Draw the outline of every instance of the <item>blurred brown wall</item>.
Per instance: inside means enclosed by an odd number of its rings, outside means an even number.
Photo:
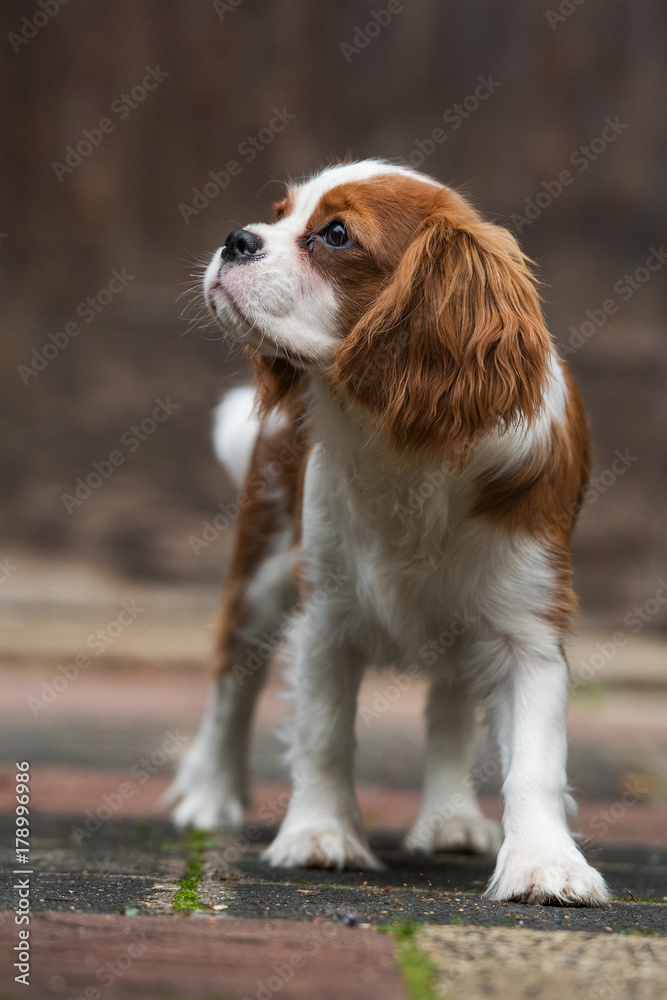
[[[234,494],[212,459],[208,439],[209,409],[241,365],[214,331],[181,320],[183,283],[232,228],[266,216],[284,181],[342,156],[382,156],[406,160],[463,189],[491,217],[512,226],[540,268],[549,323],[579,378],[594,428],[598,487],[580,527],[576,552],[584,607],[612,621],[652,595],[665,568],[666,421],[665,266],[641,270],[667,239],[665,223],[666,69],[667,8],[650,0],[459,2],[378,0],[376,4],[298,0],[82,1],[6,2],[2,10],[0,285],[2,293],[2,515],[5,545],[37,546],[60,557],[95,558],[125,571],[216,578],[221,555],[214,544],[196,557],[187,539]],[[89,498],[69,511],[61,498],[116,450],[123,459]],[[177,408],[132,450],[132,431],[167,396]],[[631,457],[621,475],[611,471],[616,450]]]

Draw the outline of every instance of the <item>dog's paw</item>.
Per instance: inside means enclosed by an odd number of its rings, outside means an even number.
[[[201,786],[186,793],[174,810],[172,818],[175,825],[180,828],[191,826],[205,830],[227,829],[238,830],[243,826],[244,807],[240,798],[226,793],[218,788]]]
[[[432,854],[438,851],[495,855],[499,850],[502,838],[498,823],[483,816],[456,815],[449,819],[436,815],[429,818],[419,819],[404,839],[404,847],[412,853]]]
[[[571,852],[549,856],[536,854],[531,857],[524,851],[506,854],[500,861],[484,895],[491,899],[539,904],[556,904],[574,906],[599,906],[609,901],[610,892],[602,876],[586,862],[582,855],[575,849]]]
[[[335,820],[320,822],[282,828],[276,838],[261,857],[275,867],[311,867],[344,869],[348,868],[381,870],[383,866],[370,849],[364,837],[351,828]]]
[[[198,755],[191,750],[183,758],[173,782],[161,798],[164,805],[179,802],[173,813],[173,821],[177,827],[192,826],[203,829],[239,829],[243,825],[245,798],[240,781],[223,768],[214,768],[209,761],[202,762]]]

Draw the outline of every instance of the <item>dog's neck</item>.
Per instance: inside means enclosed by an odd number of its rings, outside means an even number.
[[[533,426],[520,425],[490,433],[479,440],[468,462],[461,468],[450,463],[446,456],[419,454],[405,456],[399,453],[363,407],[348,402],[342,394],[333,393],[325,378],[317,372],[308,375],[305,395],[310,433],[327,464],[336,468],[335,480],[348,492],[349,499],[372,519],[386,517],[398,506],[412,504],[416,494],[424,497],[423,512],[430,511],[436,522],[468,509],[476,494],[477,484],[485,478],[507,474],[519,468],[531,455],[537,459],[548,452],[553,418],[562,423],[564,419],[564,388],[562,371],[555,357],[552,362],[552,376],[546,388],[543,411]],[[429,521],[428,517],[419,520],[423,530]]]
[[[425,466],[424,460],[410,460],[397,455],[386,436],[362,406],[348,402],[342,392],[332,392],[331,387],[323,377],[317,373],[310,376],[305,397],[307,406],[308,420],[313,439],[348,476],[360,474],[364,476],[396,474],[419,470]]]

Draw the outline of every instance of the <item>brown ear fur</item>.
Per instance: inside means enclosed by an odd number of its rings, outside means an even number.
[[[455,193],[445,189],[438,195],[433,211],[417,232],[389,282],[340,347],[332,371],[334,387],[343,387],[349,398],[369,408],[399,450],[413,452],[426,450],[463,462],[477,438],[498,425],[505,428],[523,416],[529,423],[538,413],[548,373],[549,336],[546,330],[529,263],[510,232],[484,221]]]
[[[268,412],[276,407],[282,407],[291,414],[295,408],[300,409],[299,391],[301,387],[302,373],[287,361],[280,358],[268,358],[247,347],[244,352],[246,358],[252,361],[254,365],[260,416],[265,416]]]

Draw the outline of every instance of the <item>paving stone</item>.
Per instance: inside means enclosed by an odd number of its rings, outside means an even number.
[[[13,983],[9,972],[11,950],[16,940],[16,929],[9,915],[0,915],[0,951],[3,968],[0,980],[0,997],[13,1000],[30,997],[70,1000],[177,1000],[187,998],[209,1000],[313,1000],[409,1000],[396,961],[394,940],[371,930],[344,927],[341,923],[297,924],[284,921],[229,921],[212,916],[136,917],[47,913],[36,916],[31,925],[32,970],[29,988]]]
[[[518,926],[513,929],[485,929],[466,927],[427,927],[418,934],[416,943],[436,964],[439,970],[437,980],[441,996],[454,997],[458,1000],[486,1000],[490,997],[515,1000],[656,1000],[666,996],[667,970],[667,939],[635,935],[622,936],[608,933],[604,935],[544,932],[540,934]]]

